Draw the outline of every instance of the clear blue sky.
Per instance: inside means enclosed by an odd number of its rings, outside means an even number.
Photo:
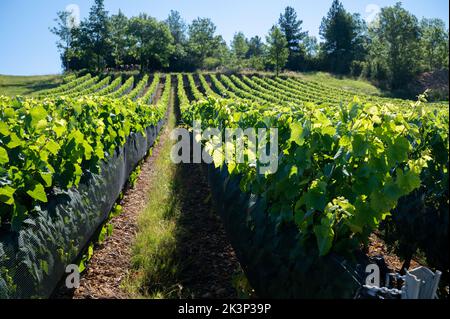
[[[188,23],[196,17],[210,17],[217,26],[217,31],[229,42],[236,31],[243,31],[247,37],[257,35],[264,36],[272,25],[277,22],[280,13],[289,5],[295,8],[300,19],[304,21],[303,28],[313,35],[318,36],[318,31],[322,17],[328,12],[332,0],[225,0],[105,0],[106,9],[115,14],[120,8],[128,16],[136,15],[140,12],[144,12],[161,20],[166,18],[171,9],[178,10]],[[45,74],[52,74],[61,72],[59,56],[55,45],[56,37],[49,32],[57,11],[65,9],[68,4],[76,4],[80,7],[81,18],[86,17],[94,0],[0,0],[0,74],[28,75]],[[403,6],[418,17],[441,18],[448,24],[449,0],[403,0]],[[382,7],[395,4],[396,0],[342,0],[346,10],[359,13],[364,17],[371,15],[365,11],[372,5]]]

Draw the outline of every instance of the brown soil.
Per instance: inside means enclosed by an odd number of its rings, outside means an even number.
[[[369,247],[368,256],[371,257],[380,256],[384,257],[387,266],[393,271],[400,272],[401,268],[402,268],[403,262],[399,257],[392,252],[388,251],[387,247],[384,241],[376,234],[371,234],[369,238]],[[414,260],[411,261],[410,269],[416,268],[421,265]]]
[[[184,296],[192,298],[237,298],[237,294],[232,284],[233,277],[240,269],[235,253],[228,240],[221,221],[212,204],[210,190],[201,164],[180,164],[177,173],[180,189],[179,197],[181,209],[181,213],[176,225],[180,230],[177,234],[177,259],[183,262],[183,268],[178,276],[179,280],[185,291]]]

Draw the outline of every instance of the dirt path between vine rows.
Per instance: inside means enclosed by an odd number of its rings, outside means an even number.
[[[205,172],[202,168],[202,164],[179,164],[177,171],[177,178],[180,184],[178,197],[181,213],[177,221],[177,258],[182,264],[182,269],[177,277],[187,293],[183,294],[183,298],[221,298],[227,299],[239,297],[232,283],[234,276],[241,272],[237,258],[224,230],[222,222],[213,205],[210,191]]]
[[[177,166],[176,177],[179,184],[176,195],[179,203],[181,212],[177,222],[176,230],[177,246],[175,257],[181,267],[175,284],[183,286],[183,294],[178,297],[187,298],[237,298],[237,293],[232,283],[234,275],[242,273],[233,249],[229,243],[221,221],[213,207],[209,187],[201,164],[181,164]],[[170,134],[168,126],[164,126],[160,134],[160,141],[153,149],[152,155],[143,162],[135,187],[125,191],[121,203],[123,210],[120,215],[112,219],[111,223],[114,228],[112,235],[100,244],[95,245],[93,255],[81,277],[79,288],[69,290],[63,286],[54,293],[52,298],[63,299],[124,299],[133,297],[122,288],[122,282],[131,275],[133,271],[131,263],[132,251],[132,245],[138,231],[138,216],[146,208],[152,183],[158,183],[158,173],[154,164],[165,144],[169,141]],[[155,99],[160,98],[162,91],[161,85]],[[174,112],[174,102],[167,112]]]
[[[96,247],[92,258],[87,267],[86,273],[82,275],[80,283],[80,288],[74,291],[73,298],[78,299],[116,298],[121,299],[131,297],[119,286],[129,273],[131,268],[131,247],[137,232],[137,220],[140,212],[145,209],[151,183],[157,182],[157,173],[153,168],[153,164],[159,153],[160,147],[167,141],[169,134],[167,128],[164,128],[160,136],[160,140],[158,144],[153,150],[152,155],[141,165],[141,172],[137,180],[134,188],[126,190],[121,204],[123,208],[123,212],[111,221],[113,225],[113,233],[101,244]]]
[[[134,188],[125,190],[123,198],[120,204],[123,208],[122,213],[110,221],[113,226],[113,232],[111,236],[107,237],[105,241],[94,246],[94,253],[86,268],[85,272],[81,275],[80,288],[67,290],[63,285],[54,293],[53,298],[58,298],[66,299],[70,298],[77,299],[122,299],[131,297],[120,287],[122,280],[126,278],[129,273],[131,266],[131,246],[136,235],[137,229],[137,221],[139,214],[146,206],[149,195],[150,184],[156,182],[158,172],[155,172],[153,163],[158,156],[162,147],[169,137],[169,130],[165,125],[160,133],[159,143],[153,148],[152,154],[142,163],[141,172],[138,177]],[[162,93],[163,87],[161,84],[155,97],[155,102],[159,99]],[[171,108],[167,112],[172,112]]]

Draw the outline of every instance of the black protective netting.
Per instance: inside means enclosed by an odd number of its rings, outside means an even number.
[[[239,178],[230,176],[225,165],[221,168],[216,168],[211,163],[207,169],[213,198],[231,243],[251,285],[260,298],[355,298],[363,280],[365,267],[364,263],[358,263],[332,254],[320,258],[316,247],[312,245],[302,245],[297,238],[298,231],[294,225],[278,226],[275,220],[268,212],[267,204],[260,198],[254,195],[243,193],[239,186]]]
[[[24,221],[24,226],[19,233],[9,232],[0,233],[0,298],[48,298],[64,274],[66,266],[74,261],[106,219],[128,179],[130,174],[149,149],[153,145],[162,125],[161,120],[156,127],[152,126],[147,128],[145,137],[141,134],[131,134],[125,145],[116,149],[116,153],[103,164],[100,174],[93,174],[85,173],[81,182],[77,188],[68,190],[54,189],[47,204],[38,208],[36,214]]]

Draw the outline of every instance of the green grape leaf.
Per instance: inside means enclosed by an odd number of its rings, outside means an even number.
[[[34,183],[26,193],[31,197],[36,200],[46,203],[48,201],[45,190],[43,185],[39,183]]]
[[[1,121],[0,122],[0,134],[2,134],[4,136],[9,136],[10,132],[9,127],[5,122]]]
[[[304,144],[303,129],[302,125],[298,122],[295,122],[290,124],[291,135],[290,136],[290,141],[292,141],[296,143],[296,144],[300,146]]]
[[[312,210],[323,211],[327,203],[326,197],[325,193],[327,184],[322,181],[314,180],[309,189],[302,197],[308,211]]]
[[[2,202],[8,205],[12,205],[14,204],[14,200],[13,196],[16,189],[13,188],[9,186],[2,186],[4,187],[0,187],[0,202]]]
[[[15,110],[12,108],[5,108],[3,111],[4,114],[6,118],[15,118],[16,114]]]
[[[314,229],[314,233],[316,237],[317,243],[319,250],[319,254],[320,256],[324,256],[329,253],[330,249],[331,249],[334,238],[334,231],[330,226],[322,224],[318,225],[315,225],[313,229]]]
[[[53,131],[54,131],[58,139],[59,138],[63,136],[63,135],[66,131],[66,127],[61,125],[54,125],[53,127]]]
[[[10,140],[7,144],[7,146],[9,149],[13,149],[17,147],[22,145],[22,141],[15,133],[11,133],[10,136]]]
[[[83,173],[80,165],[76,164],[73,165],[74,171],[73,175],[75,178],[74,185],[77,186],[78,186],[80,180]]]
[[[46,187],[50,187],[52,184],[52,173],[48,172],[41,172],[40,175],[44,182]]]
[[[321,132],[323,135],[327,135],[334,136],[336,133],[336,129],[332,126],[325,126],[321,128]]]
[[[213,152],[213,159],[215,168],[216,168],[220,167],[223,163],[224,158],[223,153],[221,149],[215,149]]]
[[[369,144],[368,143],[363,135],[357,134],[358,135],[354,135],[353,138],[352,143],[353,155],[357,157],[361,157],[364,156],[369,148]]]
[[[397,175],[397,182],[401,190],[404,194],[408,194],[414,190],[415,189],[420,187],[421,184],[420,175],[410,170],[405,173],[402,172],[404,171],[399,171]]]
[[[90,160],[92,156],[93,151],[94,151],[91,145],[86,141],[83,142],[84,151],[84,155],[86,159],[86,160]]]
[[[49,151],[54,155],[57,155],[60,148],[60,145],[54,141],[52,140],[48,140],[45,146],[45,148]]]
[[[0,165],[6,164],[9,163],[9,157],[7,152],[4,148],[0,146]]]
[[[389,149],[389,154],[392,159],[393,162],[397,162],[400,163],[408,160],[408,152],[410,148],[410,145],[408,141],[405,137],[401,136],[400,136],[395,139],[395,140],[393,144]]]
[[[38,123],[40,121],[46,118],[47,114],[48,115],[46,110],[45,109],[42,105],[35,105],[30,111],[31,120],[31,124],[32,126],[36,126]]]

